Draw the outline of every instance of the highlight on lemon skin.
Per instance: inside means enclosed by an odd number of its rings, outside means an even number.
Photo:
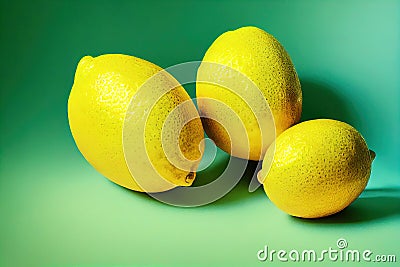
[[[77,67],[73,86],[68,101],[68,116],[71,132],[78,148],[87,161],[98,171],[113,182],[124,187],[141,192],[162,192],[178,186],[190,186],[195,178],[198,161],[194,161],[190,170],[182,170],[171,165],[166,157],[161,144],[161,127],[168,114],[179,104],[190,99],[183,87],[169,74],[153,63],[136,57],[118,54],[109,54],[96,57],[86,56],[82,58]],[[123,129],[129,107],[132,108],[129,119],[132,127],[140,125],[146,128],[146,135],[132,135],[130,140],[145,143],[147,152],[137,151],[136,158],[148,160],[153,167],[164,179],[156,179],[152,177],[134,177],[133,178],[125,160],[123,138]],[[204,137],[200,118],[194,118],[181,132],[180,141],[185,144],[190,143],[183,152],[185,157],[191,159],[201,159],[201,152],[198,145]],[[151,86],[153,98],[139,100],[134,98],[145,84]],[[198,115],[195,107],[192,102],[187,110]],[[177,121],[187,115],[182,114],[176,114]],[[143,114],[147,114],[148,120],[143,121]],[[150,102],[154,97],[158,102]]]
[[[258,175],[259,180],[263,185],[264,189],[269,198],[278,208],[295,217],[310,218],[318,218],[331,215],[341,211],[352,203],[360,195],[367,185],[370,176],[372,163],[376,153],[369,149],[364,139],[356,129],[346,123],[329,119],[318,119],[300,123],[283,132],[275,141],[275,154],[271,157],[267,150],[266,157],[272,159],[271,168],[263,168]]]

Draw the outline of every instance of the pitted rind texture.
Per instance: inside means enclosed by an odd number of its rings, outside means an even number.
[[[300,83],[294,67],[288,54],[280,43],[270,34],[256,27],[244,27],[236,30],[227,32],[218,37],[206,52],[203,61],[222,65],[218,68],[213,68],[211,72],[207,67],[200,66],[198,73],[198,80],[214,81],[220,85],[223,81],[231,78],[231,72],[224,65],[246,75],[261,91],[269,105],[274,118],[276,129],[276,136],[300,120],[302,105],[302,95]],[[233,109],[246,124],[246,128],[252,144],[250,148],[250,159],[257,160],[264,154],[269,144],[265,144],[261,147],[260,131],[255,118],[250,109],[242,100],[227,89],[214,84],[197,82],[197,97],[208,97],[217,99],[226,103]],[[219,147],[228,152],[230,147],[230,141],[213,133],[224,132],[216,122],[208,121],[205,125],[205,130],[209,136],[216,136],[214,140]],[[199,103],[200,112],[212,117],[219,112],[211,105],[203,106]],[[242,94],[246,94],[246,86],[244,86]],[[228,123],[231,118],[225,118]],[[241,157],[241,154],[235,156]]]
[[[357,130],[344,122],[326,119],[319,119],[300,123],[288,129],[277,138],[274,158],[269,172],[261,170],[260,176],[263,180],[265,191],[272,202],[278,207],[287,213],[296,217],[311,218],[324,217],[339,212],[349,205],[359,196],[366,186],[370,176],[372,160],[366,142]]]
[[[131,100],[137,91],[148,79],[163,70],[161,68],[145,60],[131,56],[111,54],[93,58],[89,56],[83,57],[79,63],[76,71],[74,83],[68,101],[68,115],[71,131],[78,148],[89,163],[97,170],[112,181],[120,185],[136,191],[143,191],[142,187],[133,178],[126,164],[124,155],[122,133],[125,116],[145,116],[146,112],[138,107],[142,114],[126,114]],[[172,185],[155,182],[150,192],[166,191],[178,185],[183,186],[191,185],[194,179],[195,173],[192,174],[193,179],[185,178],[190,172],[174,168],[168,161],[163,152],[161,142],[161,129],[163,121],[171,110],[181,103],[191,98],[180,85],[162,97],[151,112],[147,124],[145,141],[151,163]],[[198,118],[189,123],[182,132],[180,136],[184,156],[190,159],[202,157],[198,145],[203,138],[203,131],[200,119]],[[160,81],[152,80],[152,91],[165,88],[167,80],[174,84],[179,84],[172,76],[164,75]],[[143,137],[138,136],[137,142],[143,142]],[[198,166],[193,165],[193,173]],[[139,158],[147,155],[138,155]]]

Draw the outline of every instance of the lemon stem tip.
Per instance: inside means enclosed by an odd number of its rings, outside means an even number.
[[[376,156],[376,153],[372,150],[370,149],[369,151],[371,159],[372,162],[375,158]]]

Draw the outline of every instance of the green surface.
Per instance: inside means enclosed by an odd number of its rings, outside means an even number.
[[[233,266],[272,265],[257,261],[256,253],[266,245],[273,249],[323,249],[336,246],[336,240],[342,237],[348,241],[350,249],[369,249],[378,254],[396,254],[400,262],[400,172],[399,161],[400,111],[400,1],[231,1],[167,2],[145,1],[141,4],[130,1],[1,1],[0,10],[1,95],[0,222],[0,266],[70,265],[122,265],[177,266],[196,265]],[[274,207],[260,189],[251,194],[247,192],[248,178],[223,199],[204,207],[185,209],[164,205],[143,194],[135,193],[112,184],[93,169],[79,153],[69,132],[66,109],[68,96],[77,62],[84,55],[94,56],[106,53],[123,53],[141,57],[164,67],[187,61],[200,60],[211,42],[222,32],[245,25],[253,25],[263,28],[277,37],[289,52],[301,79],[304,95],[304,118],[330,117],[346,121],[360,130],[369,145],[377,154],[367,191],[348,209],[334,217],[311,221],[291,218]],[[220,154],[220,162],[197,176],[199,180],[221,171],[226,155]],[[194,86],[187,86],[192,96]],[[335,263],[325,262],[323,266]]]

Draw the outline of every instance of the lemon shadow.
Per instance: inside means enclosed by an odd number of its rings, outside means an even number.
[[[255,192],[249,192],[249,184],[253,177],[253,175],[257,173],[261,165],[259,166],[257,161],[248,161],[246,168],[239,182],[229,191],[223,196],[217,200],[206,205],[201,206],[197,206],[194,208],[204,208],[209,209],[217,206],[234,204],[238,202],[242,203],[253,199],[257,195],[263,198],[266,197],[262,189],[258,188]],[[222,153],[218,153],[218,155],[214,162],[204,170],[197,173],[196,178],[192,186],[195,187],[202,186],[210,183],[217,179],[225,170],[230,160],[230,156],[224,152]],[[120,190],[129,194],[134,198],[145,199],[156,204],[153,205],[166,205],[175,208],[187,208],[185,207],[170,205],[158,200],[159,199],[179,198],[181,196],[190,197],[177,191],[176,195],[171,196],[176,188],[165,192],[147,194],[143,192],[138,192],[118,185],[110,181],[108,181]]]
[[[192,186],[195,187],[205,185],[210,183],[217,179],[220,175],[221,176],[227,167],[229,162],[229,155],[221,150],[222,149],[217,148],[216,156],[212,163],[206,168],[203,170],[196,173],[196,178],[194,181]]]
[[[385,188],[381,189],[366,189],[363,194],[348,207],[342,211],[336,214],[322,218],[314,219],[306,219],[294,217],[291,217],[292,220],[311,224],[346,224],[367,222],[387,218],[400,217],[400,188]]]
[[[196,173],[196,177],[191,187],[198,187],[206,185],[218,179],[225,171],[230,161],[230,155],[218,148],[215,158],[211,164],[203,170]],[[165,192],[152,193],[138,192],[121,186],[107,179],[107,181],[120,190],[129,194],[134,198],[144,199],[156,203],[155,205],[167,205],[176,208],[187,208],[173,205],[169,205],[159,200],[160,199],[167,200],[185,197],[190,197],[183,191],[179,191],[180,186]],[[234,192],[232,196],[229,196],[230,201],[233,198],[245,197],[245,191],[247,190],[248,184],[251,179],[251,170],[256,168],[256,162],[251,162],[247,167],[242,178],[246,178],[239,181],[234,188],[225,194],[222,198],[226,201],[224,198]],[[204,206],[196,206],[196,208],[209,207],[221,200],[219,199]],[[238,191],[238,187],[240,187]]]
[[[341,90],[339,88],[335,88],[327,84],[313,80],[303,80],[302,78],[301,82],[303,97],[303,107],[301,121],[303,121],[321,118],[336,119],[350,124],[359,127],[359,119],[356,110],[352,104],[341,94]]]
[[[243,174],[233,188],[229,190],[230,185],[236,182],[236,177],[232,176],[232,181],[228,182],[230,177],[225,176],[225,182],[215,186],[218,188],[226,188],[225,194],[221,195],[219,199],[205,205],[195,206],[196,209],[202,208],[209,209],[222,205],[230,205],[238,202],[242,203],[249,200],[253,199],[254,196],[260,193],[265,196],[262,190],[257,190],[256,192],[250,193],[248,188],[253,175],[257,173],[260,166],[257,161],[247,161],[247,167],[243,170],[236,170]],[[196,174],[196,178],[192,186],[193,187],[197,187],[209,184],[220,178],[222,174],[224,176],[229,163],[232,159],[230,155],[218,149],[216,160],[205,169]],[[177,193],[170,196],[174,199],[179,199],[182,197],[191,197],[183,192],[174,192]],[[153,196],[160,196],[164,199],[162,195],[171,193],[180,188],[176,188],[166,192],[157,193]],[[243,162],[247,160],[232,157],[236,160]],[[169,195],[165,197],[168,199]],[[239,174],[235,173],[234,175]],[[176,207],[183,208],[178,206]]]
[[[261,166],[258,161],[248,161],[247,166],[240,180],[233,189],[221,198],[213,203],[209,204],[216,206],[223,205],[227,205],[234,204],[238,202],[243,202],[251,200],[255,197],[259,196],[266,197],[262,189],[259,187],[253,192],[249,192],[249,186],[253,177],[253,176],[257,174]]]

